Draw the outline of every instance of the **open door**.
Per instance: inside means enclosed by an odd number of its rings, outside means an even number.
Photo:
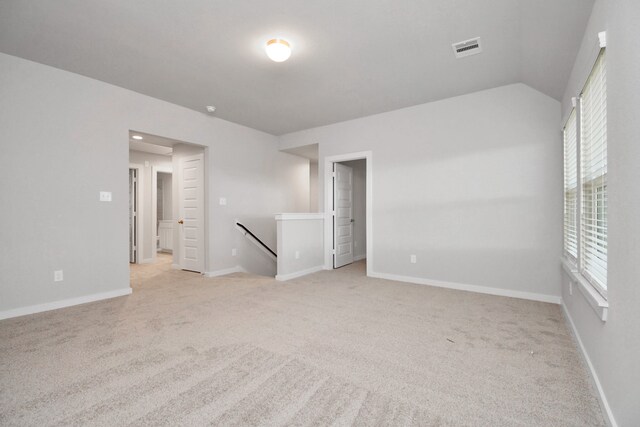
[[[199,272],[204,272],[204,153],[183,157],[180,162],[179,185],[179,210],[180,216],[178,221],[179,233],[180,256],[179,263],[181,269]]]
[[[353,172],[352,168],[338,163],[334,163],[333,220],[334,218],[334,268],[338,268],[351,263],[354,261],[353,246],[353,182]]]

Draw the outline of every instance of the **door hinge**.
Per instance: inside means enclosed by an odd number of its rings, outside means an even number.
[[[336,177],[336,173],[334,170],[332,173],[332,177],[335,178]]]
[[[332,251],[332,255],[336,255],[336,251],[334,248]]]
[[[334,211],[336,210],[332,211],[332,215],[335,216],[336,215],[336,211]]]

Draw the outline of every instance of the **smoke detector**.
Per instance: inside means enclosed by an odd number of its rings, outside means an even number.
[[[214,113],[216,111],[216,107],[214,106],[207,106],[206,109],[207,112],[210,113]]]
[[[480,36],[475,38],[459,42],[452,44],[452,48],[457,59],[464,57],[473,55],[483,52],[480,43]]]

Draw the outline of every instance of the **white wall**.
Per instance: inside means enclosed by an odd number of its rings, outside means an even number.
[[[319,143],[320,165],[319,192],[324,193],[325,181],[323,164],[326,156],[371,150],[373,175],[373,272],[496,288],[514,292],[534,293],[544,299],[559,300],[562,211],[562,149],[559,129],[560,103],[522,84],[516,84],[436,102],[285,135],[280,138],[280,149]],[[409,264],[410,254],[417,254],[418,264]]]
[[[606,30],[606,20],[605,1],[600,0],[596,0],[593,7],[581,44],[580,49],[576,56],[575,62],[571,72],[569,80],[566,87],[562,101],[562,124],[564,124],[568,118],[572,107],[571,98],[579,94],[590,73],[591,69],[599,51],[598,38],[598,32]]]
[[[570,111],[570,98],[578,94],[593,64],[598,32],[607,30],[607,96],[608,146],[608,320],[603,323],[579,291],[569,295],[568,277],[564,276],[563,300],[598,379],[614,420],[621,426],[640,425],[640,306],[640,192],[637,187],[640,182],[640,145],[638,138],[640,127],[638,116],[640,109],[640,45],[640,33],[637,26],[640,21],[640,3],[635,0],[602,1],[597,0],[565,96],[563,117]]]
[[[366,258],[366,159],[360,159],[360,160],[341,162],[340,163],[353,169],[353,194],[354,244],[354,258],[359,259]]]
[[[152,221],[152,213],[156,208],[152,202],[153,185],[152,175],[153,167],[172,168],[172,160],[170,156],[166,156],[131,150],[129,152],[129,163],[142,165],[143,183],[143,187],[139,195],[142,204],[141,208],[142,215],[139,215],[139,226],[142,227],[142,240],[138,246],[138,256],[141,262],[152,262],[152,258],[156,248],[156,228]]]
[[[0,221],[12,227],[1,227],[0,280],[0,314],[16,309],[26,312],[28,306],[129,288],[128,237],[128,199],[129,129],[206,146],[211,173],[207,181],[210,249],[206,262],[209,271],[235,267],[242,262],[241,256],[232,258],[231,250],[239,233],[233,228],[233,218],[240,214],[263,216],[285,211],[307,210],[308,206],[308,160],[278,151],[276,137],[95,80],[4,54],[0,54],[0,141],[2,152],[0,159]],[[109,203],[98,201],[99,191],[113,191],[113,201]],[[64,269],[64,282],[53,283],[53,270]],[[216,204],[222,194],[230,201],[225,208]]]
[[[310,161],[309,166],[309,186],[310,184],[309,193],[309,197],[310,201],[309,206],[309,212],[313,213],[318,212],[318,206],[320,196],[318,192],[318,161]]]
[[[283,214],[277,216],[277,251],[278,255],[277,262],[277,271],[276,280],[288,280],[323,268],[324,260],[324,241],[323,214]]]

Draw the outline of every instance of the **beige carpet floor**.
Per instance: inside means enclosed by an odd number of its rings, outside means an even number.
[[[584,367],[557,305],[365,278],[363,262],[334,271],[326,271],[288,282],[243,273],[208,279],[192,273],[171,270],[166,257],[157,265],[133,266],[133,295],[9,320],[0,321],[0,426],[82,425],[327,425],[600,426],[604,422]]]

